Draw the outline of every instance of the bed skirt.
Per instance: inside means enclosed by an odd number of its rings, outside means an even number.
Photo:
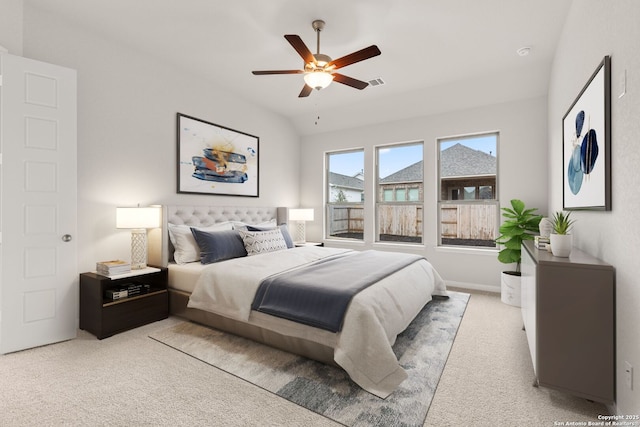
[[[209,312],[187,307],[190,294],[179,290],[169,289],[169,305],[171,314],[200,324],[233,334],[292,353],[306,357],[329,365],[338,366],[334,360],[334,349],[328,346],[300,338],[288,336],[244,322],[228,318]]]

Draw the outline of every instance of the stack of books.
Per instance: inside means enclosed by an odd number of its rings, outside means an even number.
[[[107,276],[111,276],[128,273],[131,271],[131,267],[130,263],[120,260],[113,260],[111,261],[107,261],[97,262],[96,267],[97,273],[103,275]]]
[[[534,244],[536,248],[546,250],[550,245],[550,241],[549,237],[535,236],[534,237]]]
[[[113,289],[107,289],[105,292],[105,298],[111,300],[116,300],[143,294],[149,293],[151,289],[150,284],[136,283],[123,283],[119,288]]]

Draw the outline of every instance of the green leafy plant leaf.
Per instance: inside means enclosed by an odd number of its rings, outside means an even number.
[[[558,211],[554,213],[552,221],[553,230],[555,234],[564,235],[568,234],[571,230],[575,221],[576,220],[570,219],[571,212],[566,213],[566,214],[562,211]]]
[[[521,245],[523,240],[534,240],[534,233],[538,232],[542,215],[536,215],[537,208],[525,209],[525,205],[523,201],[516,199],[510,200],[511,208],[505,207],[501,208],[504,220],[499,229],[500,236],[496,239],[496,243],[504,245],[504,248],[498,253],[498,260],[503,263],[509,264],[516,263],[516,271],[520,272],[521,254]]]

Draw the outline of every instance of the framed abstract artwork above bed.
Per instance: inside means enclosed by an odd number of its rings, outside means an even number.
[[[177,113],[177,192],[214,195],[225,195],[255,197],[259,197],[259,137],[235,130],[200,119],[179,113]]]
[[[610,57],[606,55],[575,100],[563,118],[563,208],[567,210],[611,210],[611,156],[610,152],[611,140],[611,86]]]

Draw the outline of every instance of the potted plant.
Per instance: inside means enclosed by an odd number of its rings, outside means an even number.
[[[567,257],[570,255],[572,247],[572,235],[570,232],[575,221],[570,218],[570,212],[565,214],[563,211],[556,211],[552,220],[552,233],[550,236],[551,250],[554,256],[561,257]]]
[[[533,240],[535,235],[539,230],[539,226],[542,216],[534,213],[538,208],[526,209],[523,201],[516,199],[511,199],[511,208],[505,207],[501,208],[504,220],[499,229],[500,236],[496,239],[496,243],[503,245],[503,249],[498,253],[498,260],[503,263],[508,264],[516,263],[516,271],[503,271],[501,277],[501,300],[505,303],[519,307],[521,294],[520,285],[521,245],[524,240]]]

